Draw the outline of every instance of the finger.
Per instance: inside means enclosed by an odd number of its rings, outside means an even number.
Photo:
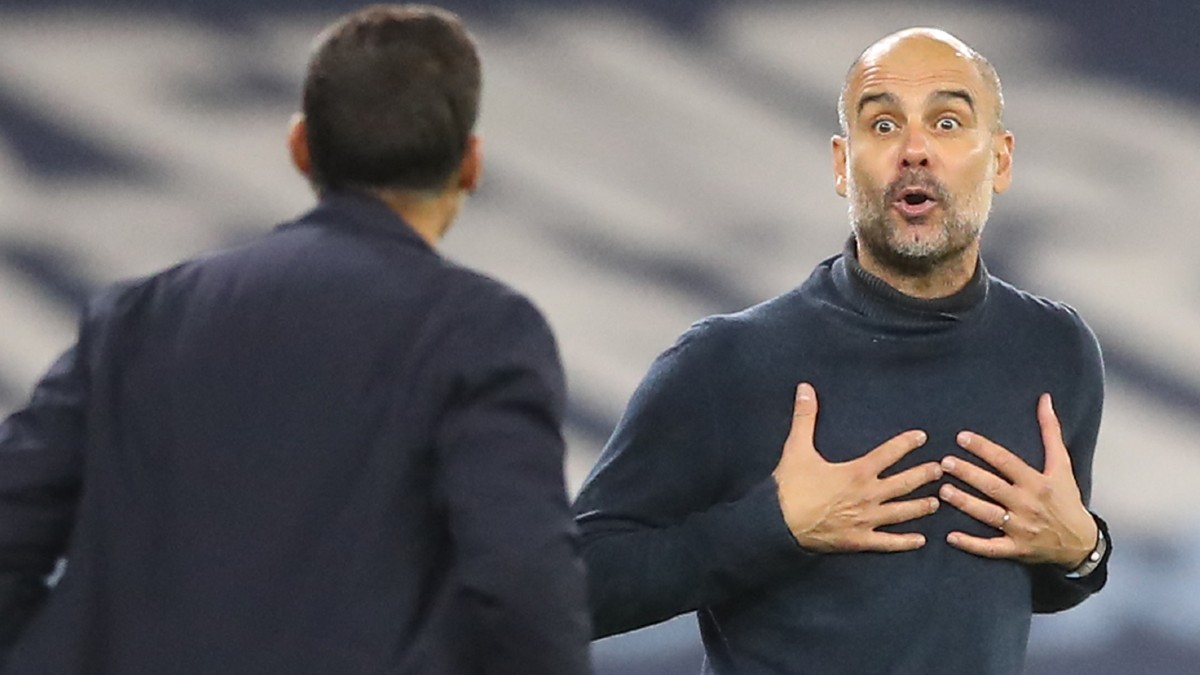
[[[997,529],[1003,529],[1004,525],[1003,519],[1008,510],[1003,506],[978,498],[948,484],[943,484],[939,490],[939,498],[957,508],[978,521]]]
[[[1012,506],[1014,501],[1014,487],[1004,479],[968,461],[954,457],[948,456],[941,460],[941,466],[945,472],[958,478],[998,503]]]
[[[943,470],[940,464],[933,462],[929,462],[909,469],[880,481],[881,487],[878,494],[879,501],[887,501],[910,493],[921,486],[940,479],[943,475]]]
[[[858,551],[893,552],[908,551],[918,549],[924,546],[926,542],[925,536],[918,533],[904,533],[900,534],[872,531],[865,534],[853,544],[852,549]]]
[[[797,386],[792,422],[785,448],[800,447],[815,450],[814,442],[816,421],[818,409],[815,389],[808,383],[802,383]]]
[[[971,536],[961,532],[952,532],[947,535],[947,542],[954,547],[972,554],[989,558],[1018,558],[1019,552],[1015,541],[1009,537],[984,538]]]
[[[893,525],[917,519],[931,514],[937,511],[940,506],[940,499],[929,497],[882,504],[873,514],[872,523],[875,527],[886,525]]]
[[[1038,418],[1045,454],[1045,474],[1051,474],[1063,471],[1071,471],[1071,459],[1063,440],[1061,425],[1054,410],[1050,393],[1043,393],[1039,400],[1038,407]]]
[[[927,434],[921,430],[909,430],[891,438],[856,461],[864,462],[871,470],[873,476],[877,476],[905,456],[922,445],[927,441]]]
[[[1030,466],[1019,457],[1000,445],[978,434],[968,431],[963,431],[958,434],[956,439],[959,445],[973,454],[985,461],[1011,482],[1017,484],[1038,478],[1041,474]]]

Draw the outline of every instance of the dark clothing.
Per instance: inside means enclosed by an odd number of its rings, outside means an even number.
[[[247,246],[191,261],[107,294],[88,306],[76,345],[50,370],[26,407],[0,426],[0,568],[8,633],[23,632],[9,654],[6,673],[64,675],[113,673],[289,675],[497,673],[563,675],[589,672],[583,573],[563,481],[563,448],[559,428],[564,385],[553,337],[531,303],[495,281],[445,261],[384,205],[364,196],[329,195],[312,212]],[[68,562],[61,581],[46,595],[40,582],[61,556]]]
[[[1044,456],[1035,410],[1040,393],[1051,391],[1081,490],[1087,500],[1103,394],[1101,357],[1094,336],[1072,309],[1015,289],[980,269],[967,287],[952,297],[925,302],[905,296],[859,267],[851,248],[821,264],[801,287],[743,312],[701,320],[656,360],[635,395],[574,506],[583,536],[596,635],[616,634],[697,609],[711,673],[978,675],[1021,673],[1032,611],[1054,611],[1075,605],[1104,583],[1103,569],[1077,582],[1059,568],[985,559],[949,547],[944,538],[952,530],[996,537],[996,532],[949,506],[924,519],[884,529],[925,533],[926,547],[907,553],[812,554],[796,545],[781,514],[772,473],[788,433],[796,384],[812,382],[820,401],[815,444],[827,461],[856,459],[903,430],[924,428],[930,440],[895,466],[895,472],[950,454],[980,463],[954,442],[956,433],[967,428],[1000,443],[1040,470]],[[912,496],[935,496],[936,482],[918,489]]]

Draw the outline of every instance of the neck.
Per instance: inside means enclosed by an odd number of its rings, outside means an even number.
[[[458,213],[463,197],[462,192],[448,190],[438,193],[421,193],[406,191],[383,190],[375,194],[382,201],[394,212],[409,224],[411,228],[431,246],[435,248]]]
[[[928,269],[917,272],[905,272],[883,264],[864,247],[861,242],[856,242],[856,248],[859,264],[866,270],[900,292],[911,297],[925,299],[932,299],[950,296],[964,288],[974,275],[978,261],[979,244],[977,239],[960,252]]]

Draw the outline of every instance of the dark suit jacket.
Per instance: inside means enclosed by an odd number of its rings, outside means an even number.
[[[570,675],[587,671],[588,635],[582,573],[563,480],[563,448],[559,428],[564,384],[553,338],[541,315],[527,300],[501,284],[444,260],[385,206],[364,196],[329,195],[309,214],[246,246],[200,258],[108,292],[87,307],[76,345],[51,368],[26,407],[0,425],[0,630],[11,641],[5,673],[66,675],[107,673],[292,675],[505,673]],[[48,591],[43,580],[61,558],[67,562],[58,584]]]

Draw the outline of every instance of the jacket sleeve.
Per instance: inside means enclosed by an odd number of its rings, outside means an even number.
[[[46,580],[64,552],[73,521],[80,488],[87,384],[81,349],[78,345],[61,355],[36,387],[27,405],[0,424],[0,649],[6,648],[15,641],[48,592]]]
[[[515,294],[481,311],[486,318],[459,330],[453,339],[457,373],[449,405],[439,425],[436,439],[440,493],[445,501],[455,553],[455,571],[468,612],[469,641],[488,675],[580,675],[591,672],[584,575],[564,481],[564,447],[560,431],[564,392],[563,377],[552,335],[538,311]]]
[[[1058,408],[1060,400],[1073,402],[1069,410],[1059,410],[1060,420],[1064,422],[1064,439],[1071,457],[1073,471],[1085,505],[1089,505],[1092,491],[1092,466],[1100,427],[1104,394],[1104,369],[1099,345],[1093,333],[1072,309],[1071,314],[1077,325],[1079,366],[1070,372],[1076,378],[1072,385],[1076,392],[1070,396],[1065,392],[1051,392]],[[1107,580],[1107,568],[1113,545],[1106,523],[1094,513],[1099,529],[1107,544],[1107,550],[1098,567],[1085,577],[1071,577],[1063,568],[1056,565],[1040,565],[1032,567],[1032,605],[1035,613],[1052,613],[1072,608],[1103,588]],[[1076,421],[1068,427],[1068,419]]]
[[[731,491],[714,394],[718,386],[711,378],[721,351],[710,335],[711,323],[701,322],[656,360],[629,403],[624,415],[575,502],[576,520],[582,532],[595,638],[639,628],[758,589],[814,557],[797,546],[782,517],[775,482],[768,474],[747,490]]]

